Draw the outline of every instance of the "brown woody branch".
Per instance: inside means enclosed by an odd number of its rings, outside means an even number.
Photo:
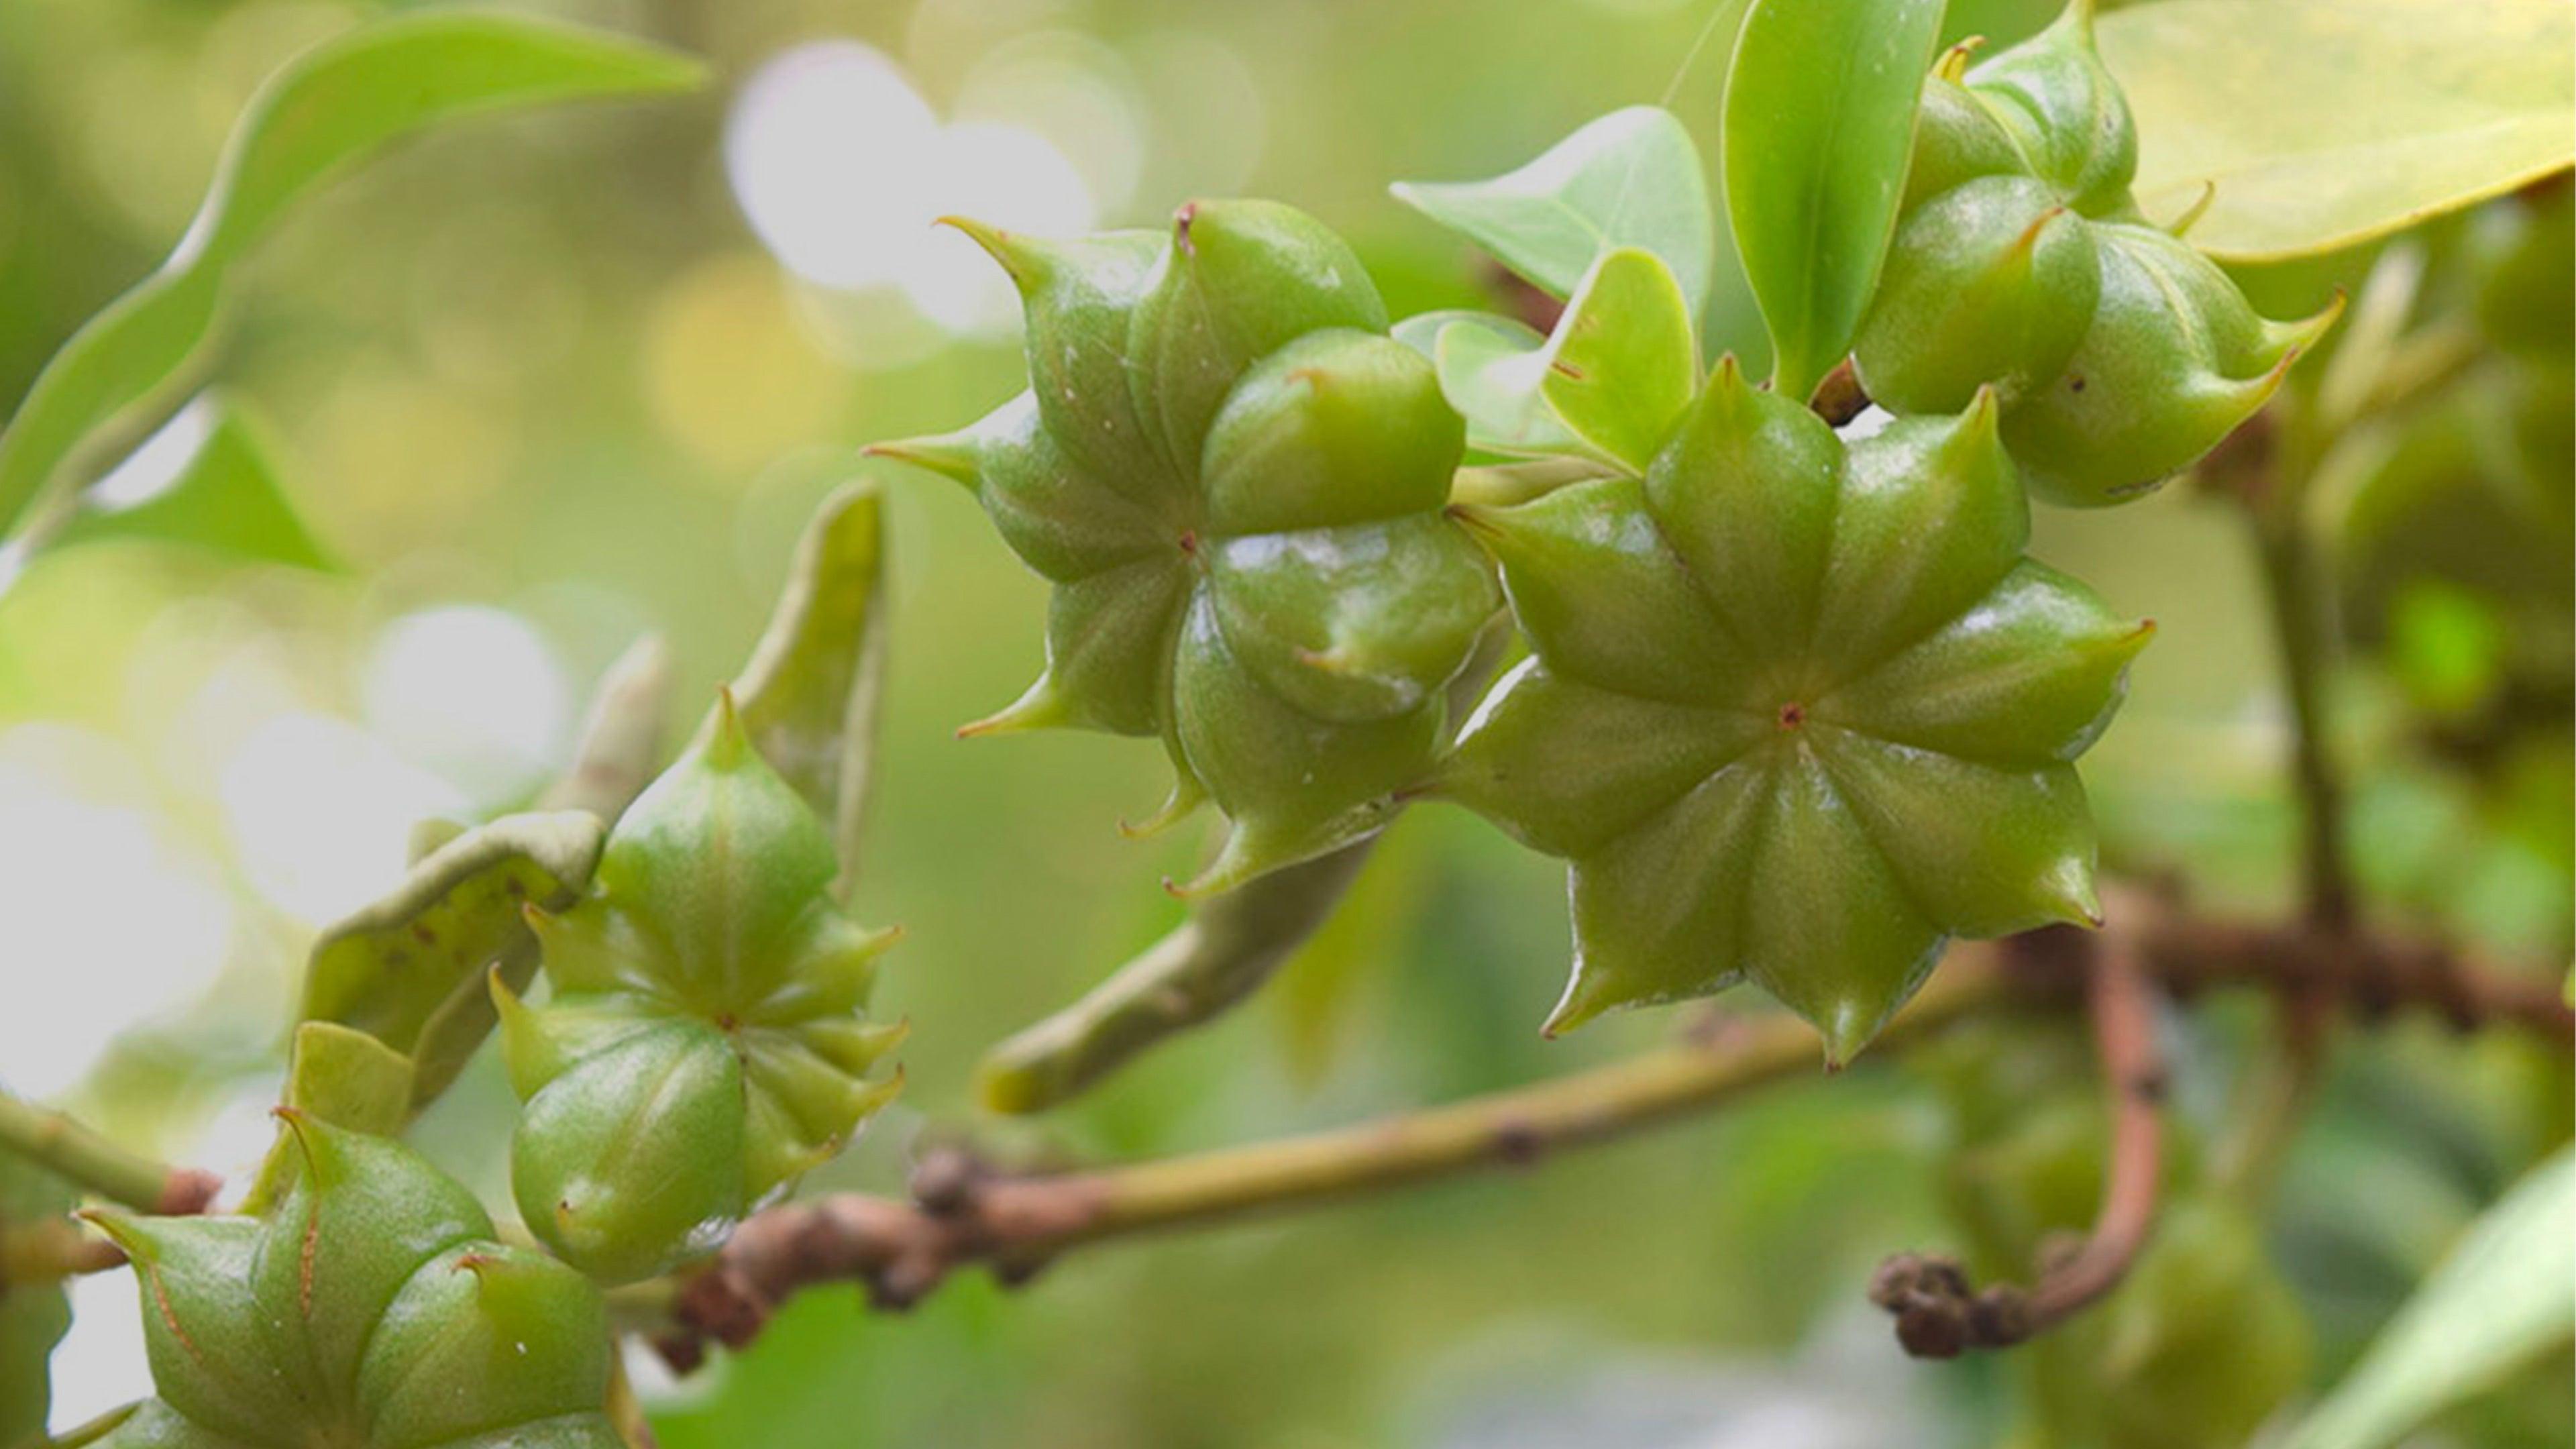
[[[981,1262],[1019,1282],[1067,1247],[1312,1205],[1470,1171],[1526,1166],[1561,1149],[1600,1141],[1725,1102],[1761,1086],[1815,1071],[1813,1033],[1792,1020],[1744,1020],[1639,1057],[1512,1091],[1306,1136],[1172,1159],[1035,1176],[1003,1175],[954,1150],[924,1158],[909,1201],[846,1193],[775,1207],[748,1220],[711,1262],[647,1305],[666,1355],[683,1368],[697,1361],[707,1339],[738,1346],[751,1341],[785,1298],[821,1283],[856,1282],[884,1306],[908,1306],[958,1268]],[[2122,900],[2126,929],[2116,972],[2087,971],[2093,937],[2064,927],[1961,948],[1881,1040],[1893,1046],[1969,1014],[1995,1008],[2074,1009],[2093,981],[2112,1077],[2143,1105],[2158,1074],[2141,1063],[2146,982],[2179,996],[2226,985],[2310,988],[2370,1018],[2404,1006],[2433,1010],[2462,1029],[2494,1025],[2529,1030],[2564,1047],[2576,1044],[2576,1015],[2547,983],[2517,979],[2433,944],[2283,924],[2190,917],[2147,895]],[[2032,1293],[2032,1307],[2053,1321],[2106,1290],[2144,1223],[2135,1174],[2118,1178],[2099,1253],[2079,1255]]]
[[[1898,1341],[1915,1358],[1952,1358],[1969,1349],[2007,1348],[2060,1323],[2112,1291],[2126,1275],[2150,1235],[2155,1214],[2162,1155],[2161,1105],[2166,1091],[2165,1066],[2156,1038],[2154,993],[2132,943],[2117,931],[2092,943],[2088,996],[2096,1043],[2111,1108],[2111,1147],[2103,1200],[2091,1233],[2074,1252],[2051,1264],[2029,1289],[2006,1283],[1975,1291],[1955,1260],[1906,1252],[1883,1262],[1871,1285],[1871,1299],[1895,1317]]]

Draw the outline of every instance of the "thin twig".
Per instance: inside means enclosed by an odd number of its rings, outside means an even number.
[[[163,1215],[187,1215],[203,1211],[221,1188],[221,1178],[212,1173],[166,1165],[126,1150],[68,1116],[0,1094],[0,1150],[15,1153],[90,1192],[139,1211]]]
[[[1847,357],[1826,375],[1810,398],[1809,407],[1831,427],[1839,429],[1868,409],[1872,402],[1858,378],[1854,361]]]
[[[677,1368],[693,1366],[707,1342],[748,1343],[787,1297],[821,1283],[858,1282],[887,1307],[913,1303],[958,1268],[984,1262],[1010,1282],[1024,1279],[1065,1248],[1303,1207],[1466,1172],[1527,1165],[1559,1150],[1605,1140],[1732,1100],[1755,1088],[1812,1071],[1818,1055],[1812,1032],[1792,1020],[1734,1018],[1726,1030],[1530,1087],[1296,1138],[1159,1161],[1025,1177],[1004,1176],[957,1150],[924,1157],[909,1201],[848,1193],[781,1205],[752,1216],[704,1269],[618,1292],[619,1317],[652,1333]],[[2564,1048],[2576,1046],[2576,1016],[2545,982],[2513,978],[2430,945],[2391,939],[2320,936],[2305,924],[2195,919],[2141,894],[2124,901],[2121,957],[2169,991],[2322,982],[2366,1015],[2407,1004],[2435,1010],[2462,1027],[2497,1025],[2529,1030]],[[1963,944],[1880,1041],[1895,1046],[1966,1014],[2018,1005],[2069,1010],[2106,985],[2083,965],[2094,953],[2088,933],[2061,927],[1999,942]],[[2153,1080],[2131,1053],[2140,1006],[2124,994],[2106,1005],[2121,1034],[2113,1080],[2134,1086]]]
[[[84,1230],[70,1217],[48,1217],[22,1223],[0,1223],[0,1295],[13,1286],[57,1282],[66,1278],[111,1270],[126,1263],[125,1253],[109,1241]]]
[[[2162,1156],[2160,1111],[2166,1088],[2165,1068],[2157,1043],[2153,991],[2130,934],[2114,929],[2091,949],[2088,1002],[2111,1111],[2111,1144],[2103,1200],[2091,1232],[2076,1251],[2050,1265],[2027,1290],[2006,1283],[1976,1291],[1953,1259],[1901,1253],[1882,1265],[1871,1286],[1872,1299],[1895,1316],[1899,1343],[1916,1358],[1952,1358],[1968,1350],[2007,1348],[2067,1320],[2120,1284],[2148,1240],[2155,1215]]]
[[[1139,1164],[1025,1178],[994,1175],[952,1153],[924,1160],[909,1203],[847,1193],[773,1208],[746,1221],[708,1267],[676,1287],[671,1305],[677,1330],[660,1341],[678,1368],[695,1364],[701,1338],[739,1346],[756,1335],[776,1306],[792,1293],[822,1282],[859,1280],[883,1306],[907,1306],[965,1263],[987,1262],[1009,1278],[1025,1277],[1063,1248],[1317,1204],[1477,1169],[1526,1166],[1549,1154],[1687,1115],[1765,1085],[1818,1071],[1819,1052],[1811,1029],[1779,1017],[1711,1041],[1688,1040],[1624,1061],[1519,1089],[1312,1135]],[[1952,963],[1883,1033],[1882,1044],[1918,1036],[2012,994],[2016,984],[1983,949]]]

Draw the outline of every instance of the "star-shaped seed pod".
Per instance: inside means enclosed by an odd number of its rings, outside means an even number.
[[[1815,1025],[1836,1064],[1859,1051],[1931,971],[1947,939],[2096,919],[2094,830],[2073,763],[2106,724],[2150,626],[2117,618],[2085,587],[2024,557],[2029,512],[1987,390],[1956,418],[1903,420],[1850,445],[1801,405],[1750,386],[1729,357],[1642,478],[1577,483],[1513,508],[1460,510],[1500,563],[1510,602],[1535,651],[1472,717],[1434,787],[1570,864],[1575,973],[1547,1028],[1558,1032],[1614,1007],[1704,995],[1749,978]]]
[[[2304,322],[2266,321],[2218,266],[2141,215],[2129,190],[2137,169],[2137,134],[2124,98],[2094,49],[2092,0],[2077,0],[2044,32],[1969,69],[1967,46],[1952,51],[1926,84],[1903,209],[1877,290],[1854,346],[1855,369],[1869,396],[1900,414],[1956,413],[1981,386],[1994,386],[2005,407],[2001,434],[2032,488],[2056,503],[2098,507],[2142,495],[2195,462],[2269,400],[2291,365],[2333,322],[2341,303]]]
[[[507,1074],[526,1104],[512,1144],[513,1193],[532,1232],[568,1261],[606,1283],[638,1280],[712,1247],[764,1194],[830,1157],[901,1085],[864,1076],[902,1037],[904,1028],[862,1019],[878,956],[894,933],[863,930],[841,912],[831,892],[838,864],[828,828],[751,745],[728,693],[695,744],[624,813],[604,850],[591,895],[561,914],[530,910],[554,996],[532,1007],[493,977]]]
[[[1427,360],[1387,337],[1384,304],[1350,248],[1314,219],[1274,202],[1220,201],[1182,207],[1171,231],[1046,242],[960,222],[1008,271],[1024,297],[1031,390],[965,432],[873,447],[970,485],[1010,547],[1053,585],[1044,675],[1016,704],[964,733],[1066,725],[1162,739],[1177,776],[1159,825],[1211,796],[1232,827],[1220,855],[1185,891],[1206,894],[1345,845],[1382,828],[1445,734],[1442,687],[1463,665],[1500,599],[1483,558],[1442,513],[1465,438]]]
[[[325,1444],[381,1449],[619,1449],[621,1442],[605,1414],[611,1352],[602,1299],[590,1281],[547,1256],[498,1243],[485,1212],[467,1190],[402,1146],[281,1108],[293,1181],[263,1215],[149,1218],[102,1210],[90,1216],[133,1260],[141,1282],[144,1333],[157,1395],[107,1440],[118,1449],[306,1449]]]

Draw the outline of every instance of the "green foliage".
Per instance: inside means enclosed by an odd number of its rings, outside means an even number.
[[[1798,403],[1754,388],[1727,362],[1644,478],[1570,485],[1522,507],[1467,512],[1493,554],[1536,658],[1509,677],[1467,729],[1439,787],[1572,865],[1576,973],[1550,1029],[1573,1026],[1611,1007],[1701,995],[1749,978],[1819,1027],[1831,1061],[1849,1060],[1921,982],[1949,934],[1996,935],[2052,921],[2094,920],[2092,826],[2072,764],[2105,724],[2147,628],[2119,620],[2083,587],[2023,558],[2028,512],[1987,395],[1956,419],[1911,421],[1848,445]]]
[[[60,1283],[17,1283],[0,1285],[0,1444],[14,1445],[44,1434],[51,1404],[50,1359],[54,1348],[71,1326],[71,1309]],[[0,1149],[0,1234],[63,1218],[78,1201],[74,1186],[8,1151]]]
[[[2400,1440],[2434,1413],[2500,1381],[2517,1369],[2576,1339],[2576,1311],[2566,1287],[2576,1275],[2576,1153],[2564,1148],[2528,1174],[2476,1223],[2377,1339],[2354,1370],[2289,1436],[2289,1449],[2371,1449]]]
[[[882,498],[872,483],[853,483],[838,490],[819,505],[801,540],[771,621],[733,688],[741,719],[753,746],[833,829],[843,894],[854,880],[874,745],[884,641],[884,523]]]
[[[1667,110],[1641,106],[1616,111],[1590,122],[1541,156],[1506,175],[1475,183],[1396,183],[1394,196],[1485,248],[1515,272],[1559,298],[1572,297],[1604,256],[1623,247],[1650,251],[1668,266],[1694,315],[1708,297],[1716,242],[1714,217],[1702,161],[1685,125]]]
[[[326,571],[336,566],[296,511],[269,428],[237,399],[208,396],[206,432],[169,486],[130,507],[104,507],[87,498],[44,546],[56,550],[94,541],[147,540],[205,550],[230,558]]]
[[[567,1260],[604,1281],[633,1281],[714,1246],[757,1198],[832,1156],[901,1083],[868,1083],[864,1073],[902,1038],[902,1027],[867,1024],[860,1015],[890,933],[863,931],[840,912],[830,892],[839,867],[829,832],[801,797],[756,751],[728,697],[700,739],[623,816],[600,858],[596,892],[562,912],[532,912],[553,997],[530,1007],[495,973],[492,984],[511,1084],[526,1103],[511,1149],[513,1190],[530,1229]]]
[[[2128,501],[2188,467],[2253,414],[2277,390],[2289,365],[2331,325],[2340,304],[2301,324],[2266,322],[2218,266],[2169,234],[2142,223],[2130,194],[2138,147],[2128,108],[2094,50],[2092,0],[2076,0],[2048,30],[1967,70],[1965,50],[1954,51],[1926,84],[1905,209],[1881,286],[1858,330],[1853,361],[1872,398],[1900,414],[1955,412],[1979,386],[1994,385],[2005,404],[2003,439],[2032,488],[2053,502],[2090,507]]]
[[[2140,120],[2139,202],[2150,216],[2169,221],[2206,204],[2189,233],[2195,245],[2225,260],[2263,260],[2325,253],[2383,236],[2568,168],[2576,153],[2576,17],[2554,0],[2232,0],[2167,0],[2118,10],[2101,21],[2102,50]]]
[[[1653,253],[1635,247],[1608,251],[1585,276],[1550,337],[1543,339],[1519,324],[1480,314],[1436,314],[1409,322],[1397,336],[1419,347],[1428,336],[1443,395],[1467,420],[1469,443],[1496,452],[1586,459],[1610,471],[1639,475],[1698,387],[1700,370],[1690,310],[1673,275]]]
[[[1913,139],[1920,77],[1933,59],[1944,9],[1940,0],[1756,0],[1747,13],[1727,90],[1723,138],[1728,212],[1736,244],[1773,341],[1775,390],[1801,400],[1843,358],[1867,308],[1895,224]]]
[[[418,1063],[420,1101],[444,1086],[489,1031],[492,1021],[483,974],[498,960],[523,984],[532,965],[524,907],[567,907],[584,891],[599,860],[606,827],[586,810],[509,815],[453,837],[418,862],[394,892],[320,933],[309,956],[300,1020],[340,1023],[368,1033]]]
[[[1162,738],[1177,775],[1168,822],[1208,795],[1232,824],[1222,853],[1186,890],[1206,894],[1336,849],[1381,829],[1445,732],[1443,685],[1460,670],[1498,600],[1474,548],[1440,515],[1464,438],[1427,362],[1384,335],[1384,306],[1349,248],[1315,221],[1283,205],[1237,201],[1185,205],[1166,239],[1127,232],[1068,244],[968,227],[1014,278],[1027,307],[1031,391],[962,434],[877,447],[970,485],[1015,553],[1054,583],[1046,672],[1019,702],[968,733],[1065,724]]]
[[[579,98],[671,92],[696,83],[694,63],[633,42],[519,18],[469,14],[425,14],[365,27],[313,50],[274,76],[238,123],[215,181],[190,230],[158,271],[103,311],[55,354],[0,437],[0,537],[32,506],[51,498],[66,473],[105,461],[151,428],[186,389],[217,337],[232,269],[295,201],[386,144],[453,119],[492,110]]]
[[[142,1285],[144,1332],[158,1395],[106,1442],[141,1449],[298,1449],[317,1444],[363,1444],[372,1449],[616,1449],[620,1442],[603,1413],[611,1353],[600,1294],[577,1274],[543,1255],[502,1245],[473,1195],[395,1142],[335,1127],[291,1109],[283,1113],[299,1167],[283,1197],[261,1215],[154,1219],[104,1211],[91,1216],[133,1259]]]

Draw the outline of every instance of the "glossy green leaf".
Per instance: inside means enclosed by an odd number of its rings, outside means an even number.
[[[2523,1366],[2576,1338],[2576,1304],[2567,1287],[2576,1277],[2576,1151],[2564,1149],[2530,1172],[2482,1216],[2367,1349],[2360,1361],[2286,1440],[2287,1449],[2373,1449],[2400,1440],[2437,1412],[2496,1384]]]
[[[640,43],[527,18],[437,11],[366,26],[313,48],[270,78],[236,126],[212,187],[189,231],[158,271],[93,318],[48,362],[0,439],[0,536],[6,536],[26,510],[80,469],[101,465],[149,430],[196,376],[217,339],[231,270],[291,204],[382,146],[445,121],[504,108],[589,97],[666,93],[695,85],[701,73],[693,61]]]
[[[875,484],[859,481],[828,496],[807,526],[769,625],[733,687],[743,723],[759,752],[834,830],[844,891],[854,881],[875,736],[885,633],[883,503]]]
[[[336,1022],[373,1034],[394,1051],[410,1051],[435,1017],[457,997],[484,991],[484,968],[528,937],[524,907],[566,907],[588,883],[599,861],[606,830],[597,817],[580,810],[506,816],[461,835],[418,863],[393,893],[323,931],[312,948],[301,1017]]]
[[[1391,188],[1397,198],[1483,247],[1529,281],[1561,298],[1571,295],[1602,256],[1619,247],[1639,247],[1660,257],[1674,274],[1694,316],[1708,293],[1716,242],[1714,217],[1701,158],[1683,122],[1659,107],[1637,106],[1596,118],[1529,164],[1491,180],[1468,183],[1398,183]]]
[[[208,394],[189,405],[127,461],[125,469],[143,467],[169,475],[145,497],[130,503],[113,503],[99,491],[89,494],[44,547],[57,550],[99,540],[147,540],[191,546],[232,558],[326,571],[335,564],[301,519],[282,480],[278,446],[268,428],[238,399]]]
[[[368,1034],[330,1021],[306,1021],[297,1026],[285,1094],[285,1104],[318,1119],[349,1130],[382,1135],[396,1135],[410,1117],[413,1069],[410,1059]]]
[[[363,1031],[328,1021],[305,1021],[298,1024],[292,1041],[283,1106],[335,1127],[384,1136],[398,1136],[413,1115],[416,1072],[411,1058]],[[289,1138],[281,1138],[265,1161],[241,1208],[256,1215],[285,1194],[302,1159]]]
[[[2168,0],[2107,13],[2098,23],[2099,49],[2128,96],[2141,136],[2136,198],[2150,217],[2167,222],[2208,201],[2188,233],[2193,245],[2227,260],[2278,259],[2341,249],[2524,185],[2576,161],[2576,11],[2557,0]]]
[[[1748,11],[1730,75],[1722,125],[1727,203],[1732,232],[1775,347],[1774,387],[1800,400],[1844,357],[1869,302],[1903,195],[1918,99],[1939,38],[1943,0],[1758,0]]]
[[[1671,271],[1651,252],[1625,248],[1604,255],[1567,309],[1551,342],[1551,358],[1541,385],[1549,404],[1571,431],[1608,456],[1641,474],[1696,392],[1699,375],[1690,304]]]
[[[1622,248],[1606,253],[1582,281],[1552,335],[1544,338],[1514,322],[1471,314],[1442,326],[1434,352],[1444,396],[1468,421],[1468,442],[1495,452],[1592,458],[1634,475],[1642,472],[1691,399],[1699,373],[1690,310],[1672,274],[1654,254],[1638,248]]]
[[[1547,366],[1548,338],[1512,319],[1470,313],[1441,326],[1431,352],[1444,398],[1466,420],[1468,445],[1493,453],[1540,456],[1565,455],[1589,456],[1590,452],[1546,403],[1543,384]]]

